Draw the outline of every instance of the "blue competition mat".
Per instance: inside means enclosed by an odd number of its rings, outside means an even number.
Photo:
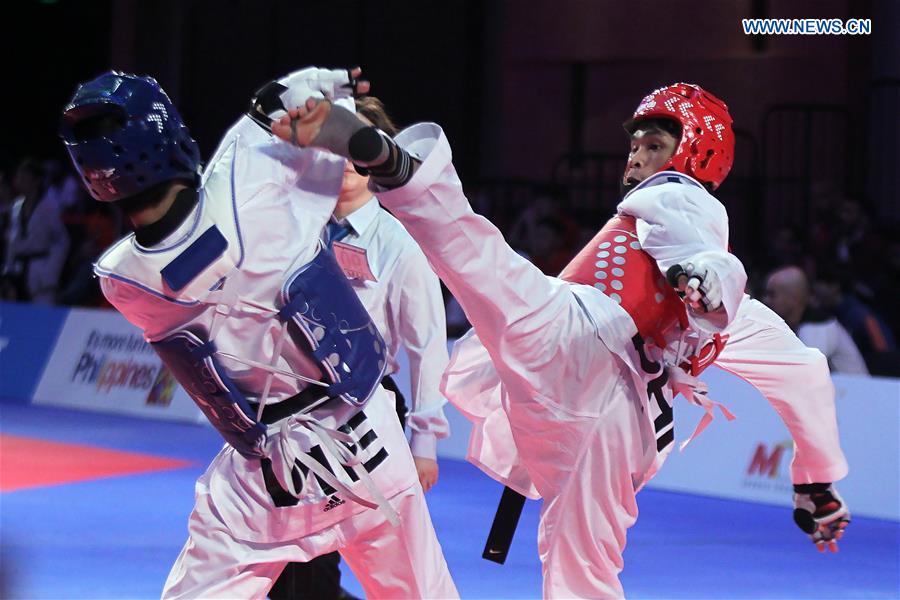
[[[170,567],[185,540],[187,518],[193,502],[193,484],[222,443],[212,428],[48,408],[0,404],[0,433],[187,460],[187,467],[14,491],[0,495],[0,598],[157,598]],[[641,517],[630,533],[622,578],[629,598],[900,598],[900,523],[855,517],[838,555],[820,555],[792,523],[790,509],[651,490],[639,493]],[[539,504],[528,501],[506,565],[500,566],[479,558],[501,491],[500,486],[466,463],[442,460],[439,484],[426,496],[450,569],[463,598],[537,598],[541,596],[540,567],[535,544]],[[352,575],[345,576],[345,587],[358,594],[362,592]]]

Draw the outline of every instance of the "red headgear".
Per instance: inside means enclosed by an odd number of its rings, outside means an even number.
[[[673,155],[662,169],[672,168],[716,189],[727,176],[733,165],[735,140],[732,128],[732,120],[726,104],[712,94],[693,84],[677,83],[656,90],[645,97],[637,108],[632,118],[624,124],[626,131],[633,133],[640,121],[657,118],[670,119],[679,123],[682,131],[680,141]]]

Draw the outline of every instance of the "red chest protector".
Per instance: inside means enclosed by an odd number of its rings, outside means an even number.
[[[654,259],[641,249],[636,232],[636,221],[633,216],[617,215],[609,220],[598,233],[563,270],[558,277],[566,281],[594,286],[622,306],[632,318],[642,338],[651,341],[661,348],[666,346],[665,335],[676,324],[685,330],[688,326],[687,313],[682,301],[660,271]]]

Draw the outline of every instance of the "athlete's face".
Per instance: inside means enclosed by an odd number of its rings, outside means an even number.
[[[674,153],[679,140],[669,133],[656,128],[639,128],[631,136],[630,148],[625,172],[623,176],[623,183],[634,185],[644,180],[661,170]]]

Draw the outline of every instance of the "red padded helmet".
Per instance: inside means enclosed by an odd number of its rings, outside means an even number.
[[[682,131],[680,141],[673,155],[663,168],[673,168],[717,189],[727,176],[733,165],[735,140],[732,128],[732,120],[726,104],[714,95],[694,84],[677,83],[656,90],[644,97],[631,119],[624,124],[626,131],[633,133],[641,121],[658,118],[674,120],[680,124]]]

